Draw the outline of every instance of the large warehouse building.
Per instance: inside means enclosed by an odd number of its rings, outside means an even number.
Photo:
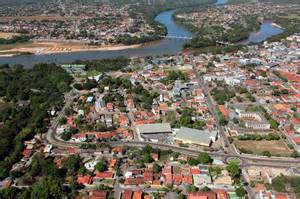
[[[136,126],[136,130],[140,140],[147,141],[158,142],[164,140],[169,136],[172,135],[172,131],[171,127],[169,123],[158,123],[154,124],[150,124],[138,125]]]
[[[212,143],[216,141],[217,137],[217,131],[201,130],[194,129],[190,128],[182,127],[175,133],[177,134],[173,137],[176,142],[188,144],[192,144],[204,146],[210,146],[211,144]]]

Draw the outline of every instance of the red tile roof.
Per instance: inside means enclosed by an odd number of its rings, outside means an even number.
[[[245,85],[251,88],[256,88],[257,87],[257,83],[256,80],[250,79],[244,81]]]
[[[112,152],[117,153],[123,153],[123,148],[121,147],[114,147],[112,150]]]
[[[153,171],[149,170],[146,170],[144,173],[144,181],[147,182],[152,182],[153,180]]]
[[[142,194],[144,194],[140,191],[135,191],[133,195],[133,199],[142,199]]]
[[[92,176],[87,175],[85,176],[79,176],[77,180],[78,183],[81,184],[91,184],[93,179]]]
[[[300,137],[297,137],[293,138],[293,141],[298,145],[300,145]]]
[[[172,166],[165,166],[164,168],[163,166],[162,173],[163,174],[172,174]]]
[[[190,185],[194,184],[193,183],[193,179],[192,175],[184,175],[183,178],[183,183]]]
[[[133,194],[133,191],[129,190],[125,190],[122,194],[122,199],[131,199]]]
[[[297,73],[287,72],[280,72],[280,74],[284,77],[290,82],[300,82],[300,75],[295,74]]]
[[[134,178],[126,178],[124,184],[127,185],[137,185],[144,184],[144,177],[136,177]]]
[[[95,135],[97,139],[106,139],[114,137],[118,135],[116,132],[95,132]]]
[[[161,182],[158,178],[157,180],[154,180],[152,184],[158,186],[162,185],[161,184]]]
[[[173,177],[171,173],[166,173],[165,176],[165,184],[169,185],[173,184]]]
[[[22,155],[26,158],[29,158],[32,154],[32,150],[30,149],[26,149],[26,148],[22,151]]]
[[[217,199],[216,194],[217,193],[211,192],[197,192],[193,193],[189,193],[188,195],[188,199]]]
[[[300,123],[300,118],[292,117],[294,118],[290,118],[292,119],[290,120],[292,124],[297,125],[299,125]]]
[[[123,114],[122,113],[119,117],[119,122],[121,126],[127,126],[129,124],[129,120],[127,116]]]
[[[97,190],[90,192],[90,198],[95,199],[106,199],[107,196],[107,192],[102,190]]]
[[[191,174],[193,175],[197,174],[201,174],[201,170],[198,168],[191,168]]]
[[[219,109],[222,114],[223,114],[225,118],[228,118],[229,116],[229,110],[223,105],[219,105]]]
[[[113,103],[107,103],[106,107],[107,107],[108,110],[113,110],[114,106],[113,107]]]
[[[229,199],[229,197],[226,191],[224,190],[216,190],[215,192],[217,193],[218,199]]]
[[[288,198],[286,194],[280,193],[276,193],[278,194],[274,194],[275,198],[276,199],[287,199]]]
[[[183,177],[183,176],[179,174],[180,175],[175,175],[173,176],[174,184],[176,185],[180,185],[182,183]]]
[[[102,179],[112,179],[114,177],[114,173],[108,171],[104,172],[98,172],[97,170],[96,175],[96,177]]]
[[[144,196],[144,199],[151,199],[151,196],[148,194]]]

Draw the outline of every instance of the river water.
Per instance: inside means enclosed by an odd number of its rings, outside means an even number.
[[[280,27],[274,26],[274,24],[270,21],[264,21],[261,25],[259,30],[257,32],[253,32],[249,35],[248,39],[244,42],[242,43],[246,44],[255,43],[259,43],[275,35],[277,35],[283,32],[283,29],[279,28]]]
[[[102,51],[87,51],[66,53],[62,53],[42,55],[25,55],[10,57],[0,57],[0,64],[6,63],[11,64],[22,64],[26,67],[30,67],[37,63],[45,62],[68,63],[72,62],[76,60],[85,60],[105,58],[109,58],[121,56],[131,57],[150,56],[162,55],[169,54],[175,54],[181,51],[182,47],[185,42],[184,40],[176,39],[161,39],[163,40],[148,43],[140,47],[136,48],[120,50]],[[155,19],[159,22],[165,25],[168,31],[168,36],[173,36],[190,37],[192,36],[191,32],[190,32],[181,26],[178,25],[173,21],[172,16],[175,10],[160,13]]]
[[[181,51],[183,44],[187,41],[179,39],[162,39],[162,40],[145,44],[143,46],[136,48],[120,50],[94,51],[88,51],[65,53],[61,53],[42,55],[27,55],[8,57],[0,57],[0,64],[8,63],[9,64],[23,64],[26,68],[31,67],[35,64],[43,62],[68,63],[72,62],[76,60],[87,60],[105,58],[111,58],[120,56],[131,57],[153,56],[160,55],[171,54],[175,54]],[[193,34],[183,27],[175,23],[172,16],[175,10],[161,12],[155,19],[159,22],[165,25],[168,31],[168,36],[191,37]],[[262,41],[271,36],[281,33],[282,30],[278,28],[271,25],[271,22],[266,22],[262,24],[260,31],[252,33],[246,43],[253,43]],[[225,4],[228,0],[218,0],[216,5],[220,5]]]

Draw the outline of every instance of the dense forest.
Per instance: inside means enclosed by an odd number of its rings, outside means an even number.
[[[72,77],[67,74],[63,69],[54,64],[39,64],[28,70],[23,69],[22,65],[15,65],[10,67],[7,65],[2,65],[0,68],[0,105],[1,113],[0,120],[1,124],[0,133],[0,179],[5,178],[9,173],[11,166],[21,158],[21,152],[23,148],[23,142],[32,138],[36,133],[45,133],[49,122],[49,111],[53,109],[57,110],[61,108],[64,100],[63,93],[69,90],[69,86],[72,81]]]
[[[18,36],[13,36],[13,37],[8,39],[0,38],[0,45],[7,44],[23,43],[24,43],[30,40],[30,37],[26,35],[22,35]]]
[[[119,70],[125,67],[130,63],[130,59],[128,58],[120,57],[119,57],[111,59],[107,58],[95,60],[78,60],[73,63],[76,64],[82,64],[86,65],[88,71],[89,70],[95,70],[101,72],[106,72],[115,70]]]

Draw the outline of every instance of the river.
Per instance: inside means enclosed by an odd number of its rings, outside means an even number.
[[[0,64],[8,63],[9,64],[22,64],[26,67],[31,67],[35,64],[43,62],[68,63],[72,62],[76,60],[86,60],[119,57],[117,56],[133,57],[152,56],[170,54],[175,54],[181,51],[183,44],[187,41],[178,39],[162,39],[162,40],[145,44],[140,47],[136,48],[120,50],[94,51],[87,51],[66,53],[62,53],[42,55],[25,55],[9,57],[0,57]],[[172,16],[175,10],[161,12],[155,19],[157,21],[165,25],[168,31],[167,35],[170,36],[187,37],[191,37],[193,34],[183,27],[175,23]],[[252,33],[247,41],[254,43],[262,41],[271,36],[275,34],[280,34],[277,29],[282,30],[276,27],[271,26],[271,22],[263,23],[261,28],[257,33]],[[220,5],[225,4],[228,0],[218,0],[216,5]],[[271,35],[268,33],[272,33]]]
[[[277,35],[283,32],[283,29],[279,28],[280,27],[274,26],[274,24],[270,21],[264,21],[261,25],[259,30],[255,32],[250,33],[250,34],[247,40],[243,42],[244,44],[259,43],[275,35]]]
[[[63,53],[40,55],[25,55],[9,57],[0,57],[0,64],[8,63],[9,64],[22,64],[26,67],[30,67],[37,63],[45,62],[68,63],[72,62],[76,60],[85,60],[105,58],[111,58],[121,56],[131,57],[150,56],[169,54],[175,54],[180,52],[185,41],[178,39],[162,39],[162,40],[145,44],[143,46],[136,48],[120,50],[100,51],[87,51],[79,52]],[[176,24],[172,18],[172,16],[175,10],[161,12],[155,19],[159,22],[165,25],[168,31],[167,36],[174,36],[191,37],[192,35],[190,32],[181,26]]]

